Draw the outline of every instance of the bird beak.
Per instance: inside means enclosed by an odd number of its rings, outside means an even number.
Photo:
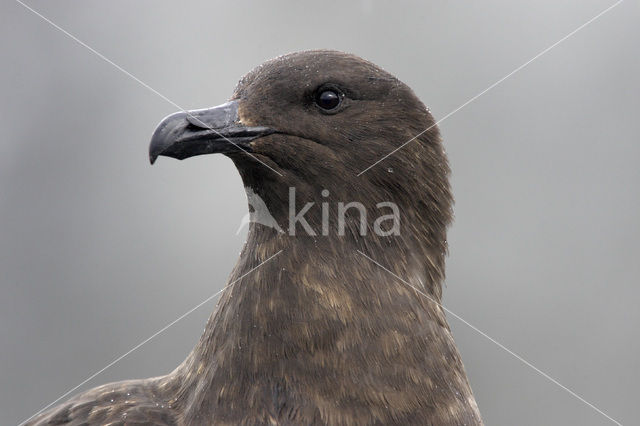
[[[268,127],[248,127],[241,124],[238,117],[238,101],[234,100],[212,108],[188,111],[183,111],[172,114],[163,119],[157,127],[151,139],[149,150],[150,161],[152,165],[159,155],[180,159],[184,159],[193,156],[214,153],[227,153],[251,150],[249,143],[251,140],[276,132]]]

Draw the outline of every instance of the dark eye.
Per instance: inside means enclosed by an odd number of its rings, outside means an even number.
[[[317,94],[316,99],[316,104],[321,108],[325,110],[332,110],[338,107],[341,101],[341,95],[335,91],[331,90],[323,90]]]

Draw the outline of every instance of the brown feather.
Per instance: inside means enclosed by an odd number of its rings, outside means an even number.
[[[301,231],[294,236],[252,222],[246,244],[228,282],[239,280],[223,293],[199,343],[177,370],[160,378],[107,385],[88,391],[35,419],[31,424],[159,424],[194,425],[317,424],[362,425],[372,424],[481,425],[482,421],[440,302],[447,244],[446,231],[452,217],[452,198],[448,181],[449,169],[439,132],[429,111],[407,86],[378,67],[353,55],[332,51],[310,51],[281,56],[256,68],[241,80],[232,98],[240,101],[239,117],[244,125],[267,126],[279,131],[251,142],[253,156],[281,173],[282,177],[244,153],[227,154],[235,162],[245,185],[261,197],[278,223],[287,228],[289,187],[295,187],[299,202],[359,201],[371,212],[380,201],[394,201],[401,210],[401,236],[381,237],[371,232],[359,236],[357,217],[348,215],[346,235],[310,236]],[[322,115],[313,110],[312,91],[328,82],[344,88],[349,105],[336,115]],[[420,137],[359,177],[362,170],[427,128]],[[362,251],[428,295],[423,296],[357,252]],[[321,229],[320,209],[305,216],[313,229]],[[253,271],[248,272],[282,249],[282,254]],[[327,200],[320,195],[323,188],[331,192]]]

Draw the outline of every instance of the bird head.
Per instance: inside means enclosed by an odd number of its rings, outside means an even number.
[[[338,203],[359,203],[369,212],[369,230],[376,217],[376,207],[381,203],[396,204],[400,223],[399,233],[391,236],[403,241],[410,241],[441,253],[446,249],[445,229],[450,221],[452,200],[448,180],[449,168],[438,130],[429,111],[409,87],[381,68],[354,55],[328,50],[317,50],[289,54],[271,60],[257,67],[241,79],[229,101],[217,107],[176,113],[164,119],[154,133],[150,147],[150,157],[152,164],[159,155],[180,159],[208,153],[221,153],[231,158],[239,170],[245,186],[262,199],[273,217],[286,230],[291,212],[291,187],[295,192],[296,213],[305,203],[312,202],[316,207],[304,215],[316,235],[321,235],[322,203],[329,203],[330,214],[335,216]],[[349,209],[346,234],[359,234],[358,209]],[[371,231],[367,238],[387,241],[390,235],[380,236]],[[339,226],[333,223],[329,227],[332,236]]]

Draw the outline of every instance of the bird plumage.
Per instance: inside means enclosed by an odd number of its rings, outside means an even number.
[[[245,186],[260,198],[282,230],[251,221],[246,243],[237,264],[198,344],[181,365],[168,375],[152,379],[114,383],[84,393],[34,419],[31,424],[128,424],[145,423],[186,425],[217,424],[335,424],[348,425],[383,424],[480,425],[482,421],[440,302],[446,250],[446,229],[451,220],[452,198],[448,181],[449,165],[432,115],[409,88],[389,73],[355,55],[323,50],[294,53],[270,60],[243,77],[231,99],[238,112],[233,125],[251,129],[251,139],[242,139],[245,149],[214,148],[234,160]],[[378,236],[369,220],[364,236],[354,210],[346,214],[342,236],[333,222],[327,235],[322,234],[323,214],[319,207],[305,216],[313,234],[298,226],[290,230],[290,188],[296,188],[295,210],[305,203],[359,201],[368,212],[387,200],[397,205],[401,214],[400,234]],[[344,97],[338,111],[322,111],[313,103],[319,88],[331,88]],[[174,150],[165,130],[152,145],[152,161],[158,154],[183,158],[189,155],[183,146]],[[418,139],[360,176],[361,171],[422,131]],[[388,272],[359,253],[364,253],[389,268]],[[201,144],[192,155],[204,153]]]

